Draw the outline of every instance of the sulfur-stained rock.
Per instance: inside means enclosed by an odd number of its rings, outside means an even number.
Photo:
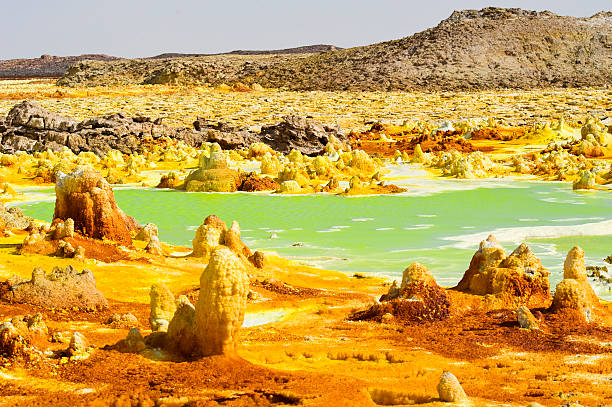
[[[138,320],[132,313],[127,313],[122,315],[115,313],[109,317],[109,319],[104,323],[114,329],[130,328],[134,327],[138,325]]]
[[[91,348],[89,347],[89,343],[85,337],[79,332],[74,332],[71,337],[68,348],[66,352],[70,357],[74,359],[85,359],[89,357],[91,352]]]
[[[184,189],[190,192],[235,192],[240,184],[240,177],[237,171],[228,168],[226,155],[221,151],[212,151],[209,158],[205,156],[201,157],[200,168],[194,171],[187,176],[184,183]]]
[[[469,291],[479,295],[484,295],[488,293],[489,289],[488,277],[485,272],[489,267],[497,267],[501,261],[507,257],[506,253],[504,249],[493,235],[489,235],[487,239],[481,242],[479,248],[473,256],[468,269],[464,274],[461,280],[455,288],[460,291]]]
[[[2,203],[0,203],[0,217],[4,224],[4,228],[11,229],[11,228],[24,230],[29,228],[33,222],[32,218],[24,216],[21,208],[17,207],[13,207],[6,209]]]
[[[241,235],[240,228],[238,222],[233,221],[231,227],[225,232],[223,241],[224,240],[223,244],[228,247],[233,251],[241,254],[248,258],[252,255],[251,251],[241,240]]]
[[[589,281],[584,258],[584,250],[577,246],[574,246],[568,253],[564,262],[564,279],[572,279],[578,281],[583,286],[583,290],[589,302],[594,304],[598,304],[599,300]]]
[[[249,260],[256,268],[261,269],[265,266],[265,257],[264,253],[259,251],[255,251],[252,256],[249,257]]]
[[[382,295],[379,300],[380,302],[389,301],[393,299],[398,298],[400,294],[400,289],[396,280],[394,280],[388,290],[387,293]]]
[[[171,171],[168,174],[162,175],[160,181],[156,187],[157,188],[166,188],[175,189],[179,187],[182,183],[182,180],[181,180],[176,172]]]
[[[203,224],[197,229],[196,234],[192,242],[193,246],[193,256],[198,257],[203,257],[205,262],[210,256],[210,255],[215,248],[224,243],[224,239],[227,228],[224,222],[215,215],[210,215],[205,219]]]
[[[74,222],[72,218],[68,218],[63,222],[57,223],[55,227],[53,239],[58,240],[73,237],[74,235]]]
[[[223,245],[228,247],[240,256],[245,260],[252,255],[252,251],[241,241],[240,227],[236,221],[232,221],[232,226],[228,230],[224,221],[214,215],[210,215],[205,219],[203,224],[199,227],[193,240],[193,251],[192,256],[202,258],[205,263],[216,247]]]
[[[387,294],[381,296],[380,303],[376,303],[366,310],[353,313],[349,318],[353,320],[369,320],[382,321],[382,317],[387,313],[392,314],[397,322],[409,324],[427,321],[444,320],[450,315],[450,300],[445,290],[438,285],[425,266],[414,262],[405,270],[402,285],[398,288],[396,281],[390,288]]]
[[[437,387],[438,393],[441,401],[454,403],[466,401],[467,400],[467,396],[461,385],[456,377],[450,372],[445,372],[441,377]]]
[[[427,160],[421,148],[421,144],[417,144],[415,148],[414,149],[413,155],[410,161],[412,163],[417,163],[422,164],[426,162]]]
[[[237,343],[239,330],[243,322],[249,288],[249,279],[245,263],[227,247],[219,247],[213,253],[209,263],[200,280],[200,294],[195,309],[194,333],[197,340],[197,352],[203,356],[222,354],[234,355]]]
[[[153,235],[154,236],[151,236],[147,245],[145,248],[145,250],[147,253],[160,256],[164,254],[159,238],[157,236]]]
[[[520,245],[507,257],[504,251],[493,236],[489,236],[489,238],[481,243],[480,247],[473,257],[469,268],[455,289],[479,295],[493,294],[499,301],[499,305],[503,307],[513,307],[521,305],[536,306],[547,306],[550,300],[548,272],[542,265],[540,261],[524,243]]]
[[[138,353],[146,349],[146,345],[142,336],[138,328],[131,328],[129,331],[124,343],[125,347],[124,352]]]
[[[167,341],[169,350],[183,355],[190,356],[197,352],[197,340],[194,332],[195,308],[185,296],[179,298],[176,311],[168,327],[168,334]]]
[[[56,199],[54,219],[66,220],[70,217],[74,222],[74,230],[86,236],[101,239],[105,238],[126,245],[131,245],[132,241],[130,231],[136,228],[136,222],[131,218],[125,215],[116,204],[112,189],[99,173],[89,167],[79,166],[70,174],[58,173],[56,188]]]
[[[80,273],[71,266],[64,269],[56,266],[51,273],[47,274],[40,268],[34,268],[31,280],[23,281],[17,283],[4,293],[2,298],[9,301],[20,303],[24,303],[41,306],[47,308],[104,308],[108,306],[107,301],[101,292],[97,290],[93,274],[90,270],[85,269]]]
[[[261,191],[275,191],[279,188],[279,184],[273,179],[269,177],[259,175],[255,173],[249,173],[243,177],[242,182],[239,188],[240,191],[250,192]]]
[[[298,183],[297,181],[291,180],[287,180],[289,181],[284,181],[280,183],[280,187],[279,192],[284,194],[299,193],[303,190],[302,189]]]
[[[156,225],[152,223],[147,223],[146,225],[141,228],[135,237],[136,240],[146,241],[150,240],[152,236],[158,236],[158,229]]]
[[[557,310],[567,308],[577,310],[586,310],[590,305],[583,285],[578,280],[570,279],[563,279],[557,286],[555,292],[553,303],[553,309]]]
[[[160,331],[164,332],[168,330],[168,325],[176,309],[175,301],[174,297],[167,287],[163,283],[153,284],[150,291],[150,312],[149,323],[152,331]]]
[[[526,306],[522,305],[517,310],[517,317],[519,324],[520,328],[531,330],[539,329],[539,325],[537,320],[531,312]]]
[[[596,176],[591,171],[585,170],[579,174],[579,178],[573,182],[573,190],[590,189],[594,189],[596,185]]]
[[[404,270],[400,287],[400,290],[406,287],[410,283],[421,282],[427,285],[437,284],[429,271],[426,267],[419,263],[412,263],[409,267]]]
[[[29,342],[25,337],[21,335],[18,329],[9,322],[0,324],[0,355],[16,358],[27,357],[31,352],[31,348],[28,346]]]
[[[564,262],[564,273],[563,275],[564,279],[572,279],[584,281],[588,279],[584,257],[584,251],[579,247],[575,245],[568,253]]]

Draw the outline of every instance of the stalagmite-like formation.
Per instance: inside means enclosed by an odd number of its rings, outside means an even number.
[[[131,218],[125,215],[121,209],[117,206],[112,189],[102,176],[90,167],[82,166],[76,168],[71,174],[58,173],[56,185],[56,199],[54,219],[66,220],[70,217],[74,222],[74,230],[86,236],[98,239],[109,239],[124,245],[131,245],[132,241],[130,230],[136,230],[136,222]]]

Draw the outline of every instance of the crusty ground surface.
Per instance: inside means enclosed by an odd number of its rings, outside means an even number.
[[[127,336],[127,329],[114,329],[104,323],[112,313],[132,313],[139,319],[138,328],[148,334],[148,288],[153,282],[164,281],[174,293],[197,297],[199,276],[205,267],[197,259],[189,257],[156,257],[143,254],[117,263],[84,262],[34,254],[16,255],[17,236],[0,239],[0,277],[8,277],[14,273],[28,278],[35,263],[47,268],[72,263],[78,268],[88,267],[93,271],[99,288],[109,299],[109,310],[49,310],[21,304],[0,303],[0,318],[42,312],[51,331],[81,332],[96,348],[89,360],[74,362],[49,357],[30,365],[5,360],[0,373],[0,405],[155,405],[174,405],[270,405],[369,406],[389,404],[413,404],[438,405],[436,384],[443,371],[451,371],[458,377],[474,405],[525,405],[532,401],[551,406],[579,400],[583,405],[607,405],[612,403],[610,376],[612,369],[612,311],[609,304],[596,312],[596,322],[587,324],[571,313],[551,314],[542,309],[542,331],[519,330],[514,311],[509,310],[487,311],[481,298],[449,290],[453,305],[450,319],[421,325],[383,324],[372,322],[349,322],[347,317],[353,310],[363,309],[387,289],[388,282],[375,278],[356,278],[340,273],[298,265],[268,253],[266,267],[253,276],[252,289],[262,297],[248,303],[247,315],[283,310],[283,319],[263,325],[242,329],[238,359],[216,357],[193,361],[157,359],[151,352],[144,356],[102,349]],[[67,344],[47,343],[48,350],[64,349]]]

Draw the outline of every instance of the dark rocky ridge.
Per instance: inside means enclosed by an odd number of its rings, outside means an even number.
[[[58,78],[65,74],[69,67],[76,63],[83,61],[107,61],[130,60],[126,58],[122,58],[100,54],[87,54],[76,56],[55,56],[46,54],[38,58],[28,58],[5,60],[0,60],[0,78],[7,79],[42,78]],[[166,53],[146,58],[143,60],[157,60],[162,59],[185,58],[221,55],[248,55],[252,56],[271,55],[311,54],[331,51],[343,49],[332,45],[317,44],[292,48],[273,50],[237,50],[225,53],[215,54],[200,54]]]
[[[186,57],[211,56],[216,55],[275,55],[298,54],[308,54],[333,51],[343,49],[334,45],[318,44],[316,45],[310,45],[291,48],[271,50],[236,50],[224,53],[216,54],[208,54],[194,53],[190,54],[178,53],[165,53],[151,57],[149,58],[152,59],[179,58]]]
[[[144,117],[129,118],[121,113],[79,121],[50,112],[31,102],[25,101],[13,107],[5,118],[0,118],[0,153],[12,154],[21,151],[31,153],[49,150],[60,151],[66,146],[76,154],[90,151],[101,157],[112,149],[118,150],[125,154],[146,152],[147,144],[163,137],[182,141],[189,146],[198,147],[205,142],[217,142],[225,149],[248,148],[252,143],[261,142],[280,152],[287,153],[294,149],[308,155],[315,155],[323,153],[325,146],[333,135],[340,141],[346,141],[346,134],[340,128],[329,128],[315,121],[297,116],[289,116],[276,125],[266,126],[258,133],[222,124],[213,124],[203,119],[198,119],[194,124],[194,129],[177,129],[163,125],[160,119],[154,120]]]
[[[178,59],[153,62],[140,60],[140,66],[127,64],[123,61],[106,63],[88,62],[73,66],[57,84],[70,86],[130,83],[214,84],[240,82],[256,82],[265,87],[299,90],[469,90],[501,88],[517,88],[522,89],[560,87],[605,86],[612,84],[612,12],[602,12],[587,18],[559,16],[550,12],[541,12],[496,8],[458,11],[435,27],[402,39],[365,46],[307,56],[254,59],[228,59],[222,60]]]
[[[29,153],[49,150],[54,151],[59,151],[64,147],[68,147],[76,154],[90,151],[99,156],[104,156],[110,149],[116,149],[126,154],[134,152],[143,153],[145,148],[143,141],[147,138],[154,140],[165,136],[184,141],[187,145],[198,146],[205,140],[203,134],[188,129],[176,129],[163,125],[160,120],[153,121],[143,117],[128,118],[120,113],[99,117],[92,118],[79,122],[77,120],[52,113],[29,101],[25,101],[13,107],[4,120],[0,118],[0,135],[1,139],[0,152],[7,153],[14,153],[20,150]]]
[[[72,64],[85,60],[108,61],[120,59],[119,58],[100,54],[87,54],[76,56],[67,56],[63,57],[44,54],[40,58],[22,59],[0,60],[0,78],[9,79],[35,78],[54,77],[61,77]]]

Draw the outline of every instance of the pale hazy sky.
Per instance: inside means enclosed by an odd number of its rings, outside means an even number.
[[[586,0],[582,1],[548,0],[485,1],[475,0],[405,1],[399,0],[247,0],[243,1],[167,0],[0,0],[0,12],[2,19],[0,26],[0,59],[37,57],[45,53],[56,55],[77,55],[85,53],[102,53],[124,57],[151,56],[165,52],[210,53],[229,51],[237,49],[274,49],[321,43],[350,47],[403,37],[436,25],[451,14],[454,9],[480,8],[488,6],[517,7],[528,9],[549,10],[561,15],[588,16],[602,10],[612,10],[611,0]]]

